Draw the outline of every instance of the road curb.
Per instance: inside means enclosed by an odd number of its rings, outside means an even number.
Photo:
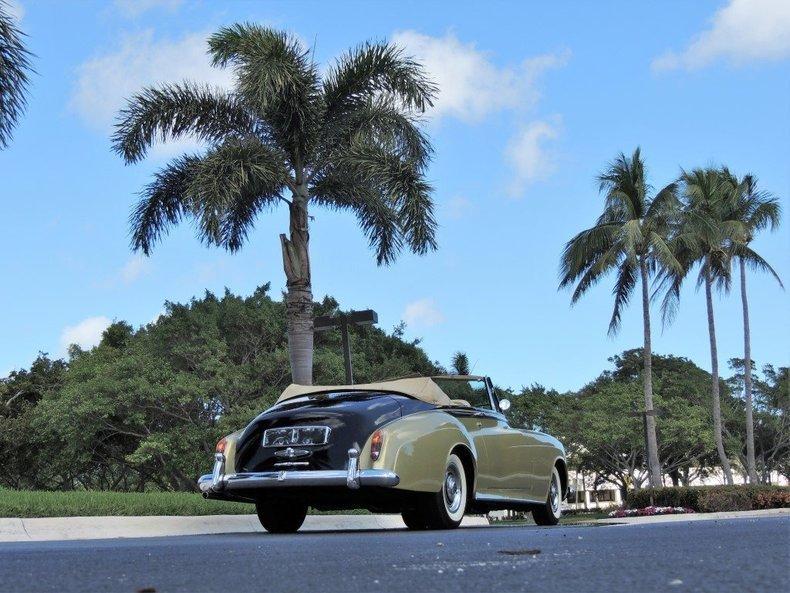
[[[594,522],[598,523],[621,525],[632,525],[689,521],[727,520],[732,519],[748,519],[778,517],[790,516],[790,508],[783,508],[781,509],[771,509],[747,511],[707,513],[698,513],[636,517],[611,518],[599,519]]]
[[[265,533],[255,515],[214,515],[189,517],[171,516],[120,517],[115,516],[93,517],[19,518],[0,518],[0,542],[52,541],[154,537],[188,535],[206,535],[228,533]],[[308,515],[301,531],[333,531],[403,529],[405,525],[399,515]],[[470,516],[463,519],[462,527],[487,526],[489,522],[486,517]]]

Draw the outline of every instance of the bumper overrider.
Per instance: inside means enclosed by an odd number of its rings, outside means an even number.
[[[202,493],[208,497],[235,490],[263,489],[289,487],[345,486],[354,491],[362,486],[395,487],[401,479],[393,471],[376,469],[359,469],[359,451],[353,448],[348,450],[348,464],[346,470],[287,470],[225,474],[225,456],[217,452],[212,474],[202,475],[197,482]]]

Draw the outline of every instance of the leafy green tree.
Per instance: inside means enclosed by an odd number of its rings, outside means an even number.
[[[755,469],[760,482],[769,483],[773,472],[777,472],[786,477],[790,477],[790,400],[790,375],[787,367],[776,368],[772,365],[764,365],[760,372],[752,360],[753,392],[753,417]],[[748,452],[743,452],[745,414],[741,414],[736,425],[728,424],[730,436],[739,451],[742,464],[746,469]],[[744,392],[745,374],[745,359],[734,358],[729,360],[729,364],[736,374],[726,381],[733,391]]]
[[[730,176],[718,169],[709,168],[683,171],[681,178],[683,188],[684,204],[678,219],[678,229],[673,241],[673,249],[678,260],[681,264],[681,270],[667,270],[668,287],[663,305],[666,320],[671,320],[676,310],[682,283],[694,266],[699,264],[698,286],[704,286],[706,301],[712,375],[711,383],[713,424],[718,456],[727,484],[733,484],[733,477],[723,438],[718,355],[712,294],[714,287],[728,293],[731,283],[731,262],[733,241],[737,238],[741,228],[734,216],[737,199],[737,189]]]
[[[287,286],[287,322],[290,363],[294,383],[313,383],[313,306],[309,244],[310,211],[313,206],[352,212],[356,216],[380,264],[390,264],[404,247],[420,255],[436,248],[432,192],[424,176],[432,146],[419,127],[418,115],[430,106],[435,89],[418,64],[404,55],[400,49],[385,43],[365,43],[343,55],[323,76],[297,37],[255,24],[238,24],[220,29],[208,42],[214,67],[233,67],[236,85],[230,93],[186,82],[145,89],[133,97],[120,115],[113,141],[115,149],[128,164],[140,161],[154,141],[180,137],[195,137],[210,145],[203,155],[184,155],[166,166],[143,191],[143,197],[131,216],[133,248],[147,254],[169,228],[186,218],[194,220],[202,242],[235,252],[243,246],[259,214],[285,203],[289,212],[289,233],[280,235]]]
[[[50,486],[64,468],[54,467],[50,455],[57,447],[32,428],[38,412],[39,401],[61,388],[68,366],[63,360],[53,360],[41,352],[29,369],[10,372],[9,376],[0,380],[0,456],[3,460],[3,470],[0,474],[0,483],[15,488],[39,488]]]
[[[643,376],[644,408],[648,412],[654,409],[651,365],[652,359],[649,285],[651,277],[664,270],[679,271],[679,265],[668,244],[671,220],[678,206],[675,183],[671,183],[653,195],[647,181],[644,164],[639,147],[630,158],[621,153],[598,178],[600,189],[606,196],[604,210],[594,226],[576,235],[566,244],[561,260],[561,289],[576,284],[571,300],[574,304],[588,290],[610,272],[616,271],[614,294],[615,302],[608,333],[613,334],[619,330],[622,311],[630,299],[638,281],[641,285],[644,345]],[[661,466],[658,455],[655,416],[647,415],[647,450],[650,481],[653,487],[661,486]]]
[[[511,397],[513,405],[507,416],[512,423],[530,428],[538,428],[558,437],[565,445],[570,466],[577,471],[592,473],[597,482],[606,481],[616,485],[623,491],[643,485],[646,466],[643,423],[641,419],[628,413],[637,408],[642,398],[642,372],[643,354],[641,349],[632,349],[611,358],[614,368],[603,372],[600,376],[577,392],[561,393],[534,384]],[[715,450],[709,418],[710,375],[686,358],[654,354],[655,404],[662,414],[658,433],[663,472],[675,483],[688,484],[696,475],[705,475]],[[730,391],[723,385],[722,391],[727,397]]]
[[[18,28],[9,11],[8,6],[4,0],[0,0],[0,149],[6,147],[10,141],[12,132],[26,106],[29,76],[32,71],[30,60],[31,56],[23,41],[24,35]]]
[[[270,299],[268,284],[247,297],[207,294],[188,303],[166,303],[166,313],[153,323],[138,329],[118,321],[106,329],[100,344],[91,350],[75,350],[68,363],[41,358],[27,371],[20,371],[0,382],[0,454],[14,461],[0,472],[0,485],[23,488],[141,490],[154,489],[179,490],[194,489],[197,476],[205,472],[218,438],[246,425],[254,416],[271,406],[289,382],[285,303]],[[410,374],[434,374],[439,370],[417,346],[375,327],[352,328],[355,375],[363,382]],[[316,378],[323,383],[340,383],[344,374],[339,332],[324,332],[316,340]],[[313,306],[320,315],[338,312],[338,302],[328,297]]]
[[[736,189],[736,199],[731,217],[739,227],[733,237],[732,246],[734,255],[739,265],[744,334],[744,380],[743,389],[745,402],[746,444],[746,465],[749,482],[758,483],[759,479],[756,471],[752,390],[751,337],[746,282],[746,265],[755,270],[769,272],[782,287],[780,278],[770,265],[750,246],[752,241],[759,232],[767,228],[774,230],[780,225],[781,211],[778,199],[768,193],[757,188],[757,178],[749,173],[740,180],[731,175],[730,182]],[[726,169],[722,174],[729,175]]]

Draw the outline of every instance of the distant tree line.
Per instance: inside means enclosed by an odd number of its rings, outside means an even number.
[[[643,403],[642,349],[632,349],[610,358],[614,368],[605,372],[578,391],[563,393],[536,384],[508,394],[514,404],[509,413],[512,422],[528,427],[538,427],[560,438],[566,446],[571,469],[587,474],[595,487],[607,482],[625,490],[647,486],[647,481],[643,419],[630,414]],[[662,462],[659,472],[662,483],[668,485],[688,485],[693,479],[708,476],[718,468],[718,459],[710,416],[710,374],[686,358],[653,354],[654,405],[661,411],[657,425],[658,454]],[[754,416],[758,477],[760,482],[767,483],[773,471],[790,479],[790,422],[787,417],[790,404],[790,376],[787,368],[765,365],[754,384]],[[735,469],[747,478],[745,431],[746,404],[742,397],[743,359],[730,359],[735,376],[719,384],[722,406],[723,432],[729,449],[737,454]]]
[[[85,351],[73,346],[67,360],[53,359],[42,353],[31,365],[0,380],[0,458],[4,459],[0,486],[25,489],[193,490],[197,476],[208,471],[216,440],[243,425],[272,404],[290,380],[285,304],[270,297],[268,284],[247,297],[208,294],[185,304],[167,303],[165,315],[138,330],[121,321],[111,324],[97,347]],[[642,351],[635,348],[612,358],[613,367],[577,392],[562,393],[536,385],[507,394],[514,401],[509,416],[514,425],[542,428],[564,440],[572,468],[625,488],[643,486],[645,462],[642,420],[628,415],[641,404]],[[709,418],[711,375],[682,357],[654,355],[655,405],[663,411],[658,427],[662,473],[667,482],[683,484],[716,465],[715,443]],[[789,476],[790,440],[787,411],[790,389],[787,369],[766,365],[754,383],[756,452],[760,474],[765,481],[773,470]],[[363,382],[414,374],[447,373],[440,363],[431,361],[416,341],[406,341],[402,324],[389,333],[375,327],[354,327],[351,336],[355,378]],[[738,396],[743,379],[743,361],[733,360],[734,377],[720,384],[725,436],[741,461],[735,468],[745,467],[743,443],[744,401]],[[315,375],[319,383],[338,384],[345,380],[339,332],[316,334]],[[451,362],[451,371],[468,375],[468,357],[459,351]],[[313,306],[320,315],[336,313],[339,303],[328,297]]]

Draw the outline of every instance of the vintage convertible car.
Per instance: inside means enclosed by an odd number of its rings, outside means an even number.
[[[497,509],[530,510],[540,526],[558,523],[561,503],[567,492],[568,482],[564,448],[557,439],[537,431],[511,427],[504,414],[511,402],[498,399],[489,378],[478,376],[441,376],[392,380],[378,383],[336,386],[289,386],[272,407],[255,418],[247,427],[221,439],[217,445],[213,473],[201,477],[197,483],[206,498],[254,502],[263,527],[270,532],[295,532],[303,523],[308,507],[324,510],[362,508],[377,512],[399,512],[410,529],[457,528],[465,513],[481,513]]]

